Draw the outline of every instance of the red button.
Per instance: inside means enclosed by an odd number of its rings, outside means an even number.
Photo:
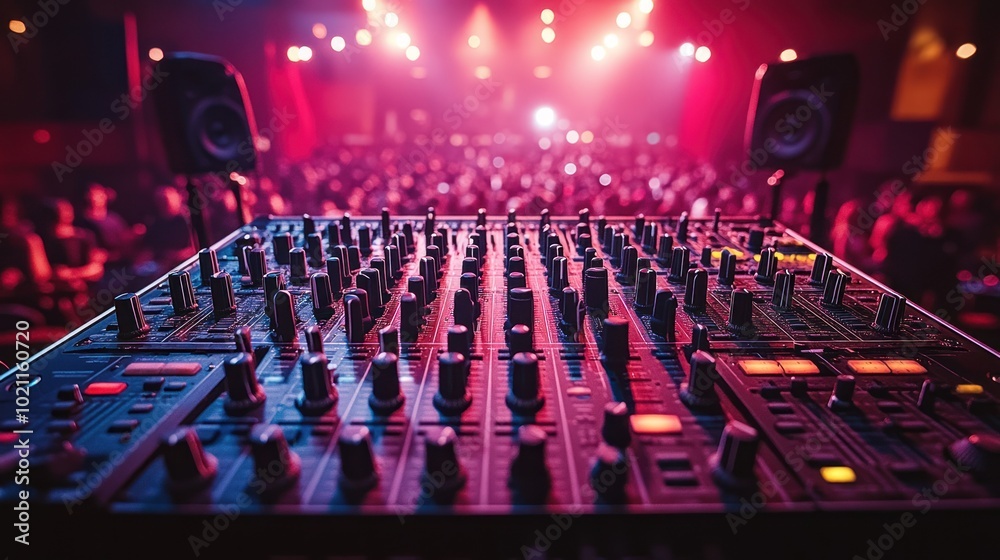
[[[12,432],[0,432],[0,443],[5,444],[13,443],[18,440],[18,436]]]
[[[116,395],[122,393],[127,388],[127,384],[123,382],[95,382],[88,385],[84,392],[85,395]]]

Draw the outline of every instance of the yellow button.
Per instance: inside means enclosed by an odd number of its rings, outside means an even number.
[[[927,373],[927,369],[920,363],[914,360],[886,360],[884,362],[893,374],[923,374]]]
[[[762,360],[753,359],[749,360],[739,360],[739,365],[747,375],[781,375],[783,372],[781,367],[777,361],[769,360]]]
[[[886,363],[880,360],[849,360],[847,363],[848,368],[853,372],[857,374],[863,374],[867,375],[878,374],[887,374],[892,373]]]
[[[982,386],[977,384],[960,384],[955,386],[955,393],[959,394],[970,395],[976,395],[981,394],[985,391]]]
[[[802,359],[787,359],[785,360],[778,360],[778,363],[786,375],[815,375],[820,373],[818,366],[810,360]]]
[[[852,483],[856,481],[856,474],[852,468],[845,466],[828,466],[820,468],[820,474],[825,481],[832,484],[841,484]]]
[[[681,422],[678,416],[661,414],[638,414],[630,416],[632,430],[638,434],[673,434],[681,432]]]

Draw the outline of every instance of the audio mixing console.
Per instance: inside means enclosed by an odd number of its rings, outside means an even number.
[[[30,487],[31,545],[74,552],[79,557],[296,553],[525,558],[550,556],[759,557],[784,550],[810,558],[834,554],[867,558],[990,551],[1000,506],[1000,356],[779,224],[756,219],[629,218],[521,216],[436,217],[432,208],[426,217],[260,217],[143,290],[115,297],[114,308],[2,377],[3,503],[15,508]],[[15,484],[21,438],[30,439],[30,486]],[[29,423],[15,420],[16,398],[31,393]]]

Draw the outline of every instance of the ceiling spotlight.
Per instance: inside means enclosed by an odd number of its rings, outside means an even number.
[[[547,25],[551,24],[554,20],[554,14],[553,10],[547,8],[542,10],[540,17],[542,22]]]
[[[706,46],[701,46],[696,49],[695,54],[695,59],[700,62],[706,62],[711,57],[711,53],[710,49]]]
[[[537,109],[534,113],[534,122],[540,127],[547,128],[552,126],[556,120],[556,115],[554,110],[551,107],[545,106]]]
[[[779,57],[782,62],[789,62],[793,61],[797,59],[797,52],[793,49],[785,49],[780,53]]]
[[[693,44],[689,42],[685,42],[679,47],[679,51],[680,55],[688,57],[694,56],[695,52],[695,48]]]

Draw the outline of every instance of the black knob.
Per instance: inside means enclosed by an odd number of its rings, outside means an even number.
[[[593,247],[593,239],[591,233],[580,233],[577,237],[576,243],[577,249],[577,253],[582,256],[588,248]]]
[[[708,275],[706,270],[699,268],[689,270],[685,282],[684,308],[690,312],[695,312],[704,311],[707,303]]]
[[[390,213],[388,208],[383,207],[381,211],[381,219],[380,226],[381,224],[380,234],[382,239],[386,240],[390,237],[391,233]]]
[[[319,353],[323,353],[324,349],[323,334],[319,327],[315,325],[310,325],[304,329],[304,334],[306,339],[307,349],[308,352]]]
[[[210,286],[212,299],[214,316],[218,319],[232,314],[236,308],[236,303],[233,288],[232,279],[228,272],[223,271],[213,275]]]
[[[439,354],[438,361],[439,368],[438,373],[439,388],[433,399],[434,406],[443,414],[447,416],[454,416],[459,415],[471,405],[471,397],[467,389],[469,364],[463,355],[451,352]]]
[[[271,272],[266,275],[264,279],[265,314],[270,318],[273,326],[274,316],[274,309],[273,305],[274,299],[274,295],[280,290],[286,290],[287,286],[282,272]]]
[[[260,287],[263,283],[263,279],[267,272],[268,265],[265,250],[259,247],[255,247],[249,251],[247,265],[251,286]]]
[[[275,293],[273,301],[273,310],[274,314],[273,323],[273,335],[276,340],[280,342],[293,342],[297,337],[297,333],[296,329],[298,321],[294,296],[292,293],[286,290],[280,290]]]
[[[253,356],[248,353],[240,353],[226,360],[224,366],[227,396],[223,404],[225,412],[230,415],[239,415],[244,414],[261,406],[266,399],[266,394],[258,382]]]
[[[672,254],[668,278],[668,282],[681,284],[685,282],[687,273],[690,265],[690,250],[686,247],[674,247]]]
[[[937,395],[937,387],[931,380],[925,379],[922,384],[917,401],[917,405],[920,410],[928,414],[933,413]]]
[[[630,356],[629,341],[629,323],[625,318],[614,316],[603,319],[603,326],[601,356],[601,360],[609,370],[619,372],[625,370]]]
[[[372,447],[371,436],[368,428],[364,426],[349,425],[344,427],[338,441],[340,456],[340,473],[339,484],[341,489],[351,497],[362,494],[378,485],[379,475]]]
[[[310,286],[313,314],[318,319],[325,319],[331,317],[334,312],[332,287],[329,275],[325,273],[314,273],[310,279]]]
[[[599,268],[589,268],[585,271],[584,278],[584,302],[588,310],[592,312],[595,316],[602,317],[607,316],[609,310],[608,287],[608,272],[606,268],[601,267]]]
[[[217,472],[218,460],[212,455],[205,451],[195,429],[190,427],[181,427],[167,436],[161,445],[165,466],[169,477],[168,486],[171,491],[180,492],[189,492],[202,488],[211,482]]]
[[[400,343],[399,330],[393,326],[387,326],[379,330],[379,339],[380,351],[394,354],[398,356],[400,352]]]
[[[210,285],[212,276],[220,271],[216,252],[212,249],[203,249],[198,252],[199,262],[199,268],[201,281],[201,285],[205,286]]]
[[[673,237],[668,234],[662,234],[659,239],[656,255],[657,262],[662,266],[669,266],[672,264],[673,254]]]
[[[336,245],[331,250],[331,256],[337,259],[337,261],[340,266],[340,271],[341,283],[344,288],[352,286],[352,273],[350,265],[348,248],[343,245]]]
[[[616,280],[623,285],[634,285],[636,281],[638,254],[637,249],[630,245],[622,248],[621,257],[620,271],[616,276]]]
[[[459,279],[459,287],[469,292],[473,305],[475,318],[478,318],[481,314],[481,309],[479,283],[479,279],[476,275],[469,273],[463,273]],[[509,291],[508,293],[508,300],[509,298]]]
[[[388,415],[397,410],[403,405],[405,398],[401,391],[398,369],[398,358],[395,354],[381,352],[372,359],[370,372],[372,377],[372,392],[369,398],[369,406],[377,415]]]
[[[508,291],[515,288],[522,288],[526,287],[526,278],[524,274],[519,272],[514,272],[509,275],[507,282]]]
[[[438,245],[434,243],[432,243],[425,248],[426,256],[432,259],[437,266],[437,270],[435,272],[436,277],[440,279],[443,275],[444,257],[443,253]],[[432,237],[436,239],[441,238],[440,234],[434,234]]]
[[[458,437],[452,426],[430,427],[424,438],[425,450],[425,465],[423,475],[424,485],[434,489],[430,495],[432,500],[438,503],[447,503],[453,500],[454,496],[465,484],[467,480],[467,476],[459,460],[456,450]]]
[[[507,340],[511,356],[521,352],[531,352],[533,349],[533,335],[531,329],[525,325],[521,324],[516,324],[507,332]]]
[[[595,459],[589,475],[589,481],[596,494],[598,503],[621,503],[625,501],[628,475],[628,465],[625,454],[618,448],[602,443],[598,447]]]
[[[975,477],[990,480],[996,480],[1000,475],[1000,436],[988,433],[974,433],[951,444],[947,450],[948,455],[962,468],[971,471]]]
[[[278,265],[289,265],[289,252],[294,246],[291,235],[288,231],[275,233],[272,237],[272,246],[275,260]]]
[[[369,256],[372,252],[372,233],[370,228],[366,225],[363,225],[358,228],[358,238],[360,251],[363,256]]]
[[[719,231],[721,219],[721,209],[717,208],[714,211],[712,226],[712,231],[717,234]]]
[[[718,281],[721,285],[731,286],[735,278],[737,259],[728,249],[724,249],[721,254]]]
[[[856,382],[854,377],[850,375],[839,375],[836,379],[833,392],[828,402],[828,407],[834,410],[850,409],[853,405],[853,396],[855,389]]]
[[[778,260],[776,251],[773,247],[769,247],[761,252],[757,272],[754,279],[759,283],[768,285],[774,283],[774,277],[777,271]]]
[[[771,305],[777,309],[786,310],[792,309],[795,283],[795,274],[793,270],[785,269],[776,274],[774,280],[774,288],[772,294]]]
[[[471,343],[472,339],[467,328],[461,325],[454,325],[448,328],[447,335],[447,351],[462,354],[467,360],[471,359]]]
[[[691,408],[711,408],[718,404],[718,397],[715,391],[715,381],[718,376],[714,357],[707,352],[699,350],[693,353],[690,362],[690,372],[687,382],[681,384],[681,400]]]
[[[508,303],[506,328],[509,329],[514,325],[524,325],[533,330],[534,326],[534,296],[533,291],[529,288],[516,288],[508,291]]]
[[[602,436],[605,442],[615,447],[622,448],[627,448],[631,442],[630,414],[626,403],[622,402],[610,402],[605,404],[603,415]]]
[[[717,452],[712,456],[713,474],[720,484],[729,488],[740,489],[752,487],[755,481],[754,470],[759,443],[759,436],[755,429],[741,422],[731,420],[724,428]]]
[[[371,315],[369,304],[370,299],[366,290],[358,288],[352,288],[344,291],[345,295],[352,295],[357,297],[360,303],[362,322],[362,326],[365,333],[371,330],[374,325],[374,321]]]
[[[637,237],[637,242],[642,242],[645,225],[646,223],[644,214],[640,213],[635,216],[634,221],[633,231]]]
[[[414,294],[418,311],[421,317],[429,314],[431,310],[427,307],[426,292],[426,284],[424,278],[421,276],[411,276],[407,278],[407,291]]]
[[[831,270],[828,275],[823,289],[822,304],[829,307],[840,308],[842,305],[847,285],[850,281],[850,276],[841,270]]]
[[[304,248],[297,247],[290,250],[289,255],[289,262],[290,274],[292,282],[305,282],[308,277],[307,257]]]
[[[617,268],[621,267],[622,259],[622,254],[623,248],[627,245],[628,237],[625,233],[616,233],[612,238],[610,253],[611,257],[611,263],[613,267]]]
[[[359,272],[356,278],[356,282],[357,290],[365,291],[369,305],[369,312],[373,318],[381,317],[385,310],[385,306],[381,303],[381,291],[378,280],[378,271],[374,269],[368,268]]]
[[[758,228],[754,228],[749,231],[749,235],[746,247],[751,254],[760,252],[763,246],[764,238],[764,231]]]
[[[561,256],[554,258],[552,269],[552,274],[549,278],[550,292],[554,295],[560,294],[565,287],[569,285],[568,268],[568,258]]]
[[[392,294],[389,289],[395,282],[388,270],[388,266],[384,258],[375,257],[369,260],[370,267],[378,270],[380,285],[382,288],[382,301],[387,304],[391,298]]]
[[[407,252],[412,253],[415,248],[415,242],[412,222],[407,221],[403,225],[402,230],[407,250]]]
[[[339,258],[335,257],[331,257],[326,260],[326,267],[327,275],[330,281],[331,292],[334,300],[339,300],[343,294],[343,284],[342,267]]]
[[[345,318],[344,320],[348,343],[356,344],[364,342],[367,330],[364,325],[365,315],[363,309],[362,302],[359,296],[355,294],[349,294],[344,296],[344,310]]]
[[[691,342],[685,347],[688,354],[689,361],[695,352],[700,350],[706,352],[710,351],[710,341],[708,328],[702,324],[695,324],[692,329]]]
[[[398,247],[391,245],[387,245],[384,250],[385,258],[390,272],[393,278],[398,280],[402,276],[401,259]]]
[[[428,304],[432,303],[436,297],[437,289],[437,276],[438,268],[436,263],[431,257],[422,257],[419,262],[419,273],[425,280],[425,299]]]
[[[907,301],[904,297],[895,294],[887,293],[883,293],[880,298],[874,322],[872,326],[878,332],[888,335],[895,335],[899,333],[905,313]]]
[[[678,223],[676,229],[676,238],[679,243],[686,243],[688,239],[688,216],[686,212],[683,212],[678,219]]]
[[[642,237],[642,246],[644,251],[650,254],[654,254],[657,252],[658,236],[658,231],[656,223],[647,223],[644,228],[644,231]]]
[[[350,273],[356,273],[361,267],[361,261],[360,248],[356,245],[351,245],[347,247],[347,261]]]
[[[833,257],[827,253],[818,253],[814,261],[809,280],[810,284],[817,285],[822,285],[824,284],[833,265]]]
[[[663,338],[668,342],[673,342],[675,339],[675,328],[677,305],[677,301],[670,290],[658,290],[655,296],[652,314],[650,321],[650,330],[655,334]]]
[[[461,288],[455,291],[454,300],[454,324],[465,326],[472,337],[475,329],[475,320],[476,316],[474,303],[468,290]]]
[[[653,312],[657,285],[656,280],[656,271],[650,268],[641,268],[638,272],[636,283],[634,307],[639,315],[647,315]]]
[[[332,377],[325,354],[317,352],[307,352],[302,355],[300,359],[302,374],[303,393],[296,401],[297,408],[306,416],[318,416],[324,414],[334,406],[338,399],[338,392],[332,381]]]
[[[411,292],[405,292],[400,299],[400,322],[399,324],[401,341],[405,343],[415,343],[418,338],[420,327],[423,321],[421,315],[419,303],[417,295]]]
[[[519,426],[517,434],[518,446],[517,453],[512,461],[509,485],[514,492],[515,501],[523,503],[537,503],[544,502],[551,486],[551,478],[546,462],[546,448],[547,434],[541,427],[531,424]]]
[[[130,292],[121,294],[115,297],[114,304],[116,319],[118,327],[118,338],[126,340],[136,338],[145,335],[150,331],[150,327],[146,322],[139,298],[135,293]]]
[[[174,312],[177,316],[189,313],[198,309],[198,304],[194,294],[194,290],[190,274],[186,271],[172,271],[168,277],[170,297]]]
[[[540,386],[539,365],[537,355],[531,352],[519,352],[512,357],[510,368],[510,390],[506,398],[506,404],[513,412],[523,415],[531,415],[541,409],[544,404],[544,396],[540,394]]]
[[[733,291],[731,295],[730,307],[727,327],[730,331],[740,336],[751,336],[754,330],[753,319],[753,293],[746,289],[739,289]]]

